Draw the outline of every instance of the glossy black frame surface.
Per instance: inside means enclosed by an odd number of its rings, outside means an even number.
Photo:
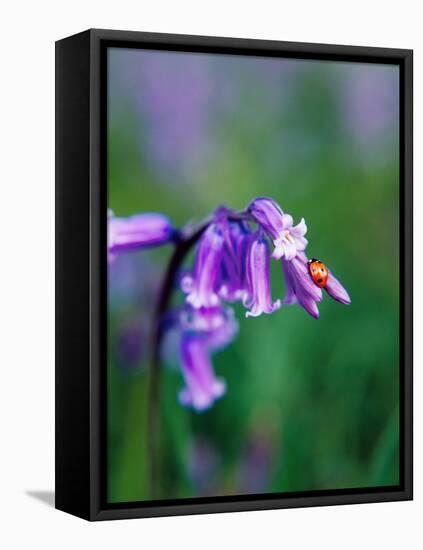
[[[412,499],[412,155],[412,77],[413,55],[411,50],[237,39],[104,30],[89,30],[56,42],[56,508],[89,520],[97,520],[329,505],[406,500]],[[400,401],[400,485],[390,487],[334,490],[227,497],[221,497],[110,504],[106,502],[106,409],[105,404],[106,372],[107,303],[106,214],[107,203],[106,76],[106,49],[111,46],[120,47],[232,54],[398,64],[400,68],[400,284],[401,288],[400,337]]]

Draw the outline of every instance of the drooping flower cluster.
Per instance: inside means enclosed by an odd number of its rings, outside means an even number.
[[[255,198],[243,212],[235,212],[225,207],[218,208],[200,235],[196,247],[194,263],[191,269],[180,278],[180,288],[184,294],[184,303],[175,316],[180,335],[179,354],[185,386],[179,393],[180,403],[199,411],[207,409],[226,392],[224,380],[216,377],[212,366],[211,355],[229,344],[237,335],[238,325],[231,304],[239,301],[246,309],[245,317],[256,317],[264,313],[271,314],[285,305],[298,304],[314,318],[319,318],[318,304],[323,298],[322,289],[314,281],[310,274],[309,261],[305,253],[308,242],[305,236],[307,228],[304,218],[295,226],[292,217],[284,212],[272,198]],[[168,242],[174,237],[175,231],[167,218],[159,214],[143,214],[126,219],[109,217],[109,257],[125,249],[140,248]],[[286,285],[286,297],[273,301],[271,294],[270,273],[270,258],[280,261]],[[329,270],[324,290],[334,299],[344,304],[350,304],[348,293]]]

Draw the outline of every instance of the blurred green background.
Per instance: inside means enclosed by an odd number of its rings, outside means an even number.
[[[241,326],[237,340],[212,358],[217,374],[227,381],[227,394],[211,409],[199,414],[180,406],[176,395],[183,384],[171,335],[166,342],[161,402],[160,496],[166,498],[382,486],[399,484],[399,222],[398,218],[399,174],[398,70],[397,66],[145,51],[109,48],[108,71],[109,206],[118,217],[151,210],[166,213],[177,226],[202,219],[220,204],[242,210],[254,196],[272,196],[297,222],[304,216],[308,226],[308,256],[322,259],[349,291],[353,303],[348,308],[325,296],[317,322],[298,306],[287,306],[273,314],[245,320],[243,307],[235,308]],[[148,363],[151,311],[171,248],[167,247],[120,256],[109,269],[108,453],[108,500],[115,503],[149,499],[149,473],[146,450]],[[272,262],[272,299],[285,295],[280,262]]]

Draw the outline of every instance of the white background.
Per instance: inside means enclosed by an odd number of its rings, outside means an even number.
[[[0,188],[1,192],[0,233],[0,313],[1,319],[0,362],[0,546],[5,549],[26,548],[131,548],[197,548],[201,550],[221,548],[291,548],[295,549],[422,548],[423,492],[422,437],[422,369],[421,322],[423,264],[421,259],[422,219],[422,167],[419,154],[422,147],[422,20],[417,1],[405,0],[401,2],[360,0],[346,2],[322,0],[289,2],[261,0],[248,7],[246,1],[184,1],[71,0],[67,2],[38,0],[3,4],[1,17],[0,50]],[[92,524],[57,511],[30,493],[41,492],[44,499],[52,499],[54,458],[54,62],[54,41],[90,27],[213,35],[299,41],[415,48],[415,277],[416,281],[415,422],[415,502],[409,502],[158,519],[117,521]]]

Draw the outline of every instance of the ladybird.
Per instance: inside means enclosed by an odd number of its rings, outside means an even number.
[[[327,268],[324,263],[317,259],[313,258],[308,261],[309,272],[313,281],[319,288],[323,288],[326,286],[329,273]]]

